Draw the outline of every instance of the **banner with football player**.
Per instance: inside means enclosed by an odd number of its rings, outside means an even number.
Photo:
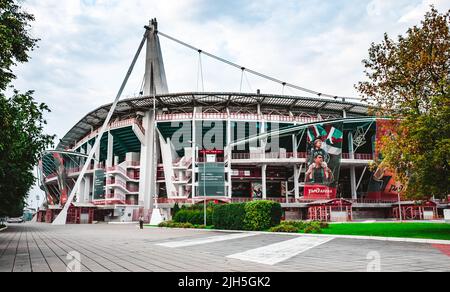
[[[317,124],[307,129],[307,166],[305,180],[304,197],[307,199],[331,199],[336,198],[342,155],[342,148],[344,135],[343,124],[342,122],[327,124]]]

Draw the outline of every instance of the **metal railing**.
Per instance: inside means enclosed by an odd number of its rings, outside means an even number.
[[[230,113],[230,115],[223,113],[197,113],[194,117],[198,120],[227,120],[228,118],[232,120],[253,121],[268,121],[305,124],[306,123],[311,123],[321,121],[321,119],[314,117],[293,116],[285,115],[268,115],[264,114],[262,115],[246,113]],[[194,116],[193,113],[180,113],[176,114],[163,114],[157,115],[157,121],[185,120],[193,120]]]
[[[114,187],[115,186],[119,186],[128,191],[128,192],[135,193],[139,192],[139,186],[131,185],[127,185],[127,183],[119,179],[107,179],[106,184],[108,186]]]
[[[82,168],[80,167],[76,167],[74,168],[69,168],[65,170],[66,174],[71,175],[78,173],[80,173]],[[97,164],[96,166],[92,166],[92,165],[88,167],[88,171],[97,169],[101,169],[105,170],[105,168],[103,164]],[[45,180],[49,180],[57,177],[58,176],[57,173],[53,173],[45,177]]]
[[[116,171],[125,176],[126,178],[134,180],[139,180],[140,178],[140,176],[134,173],[130,173],[125,169],[122,167],[118,165],[115,166],[111,167],[110,167],[106,170],[109,172],[116,172]]]
[[[308,153],[304,152],[292,153],[294,152],[273,152],[269,153],[232,153],[232,160],[241,160],[262,159],[304,159],[308,158]],[[355,154],[354,157],[355,160],[373,160],[373,154]],[[350,159],[350,154],[344,153],[342,157],[344,159]]]
[[[259,201],[264,200],[277,202],[283,204],[292,204],[299,203],[303,204],[312,203],[318,200],[312,199],[305,199],[301,198],[297,199],[292,197],[287,198],[276,197],[278,198],[269,197],[265,199],[257,198],[241,197],[225,198],[224,196],[223,201],[231,203],[242,203],[254,201]],[[357,200],[347,199],[343,198],[351,203],[370,204],[394,204],[398,202],[389,200],[379,200],[359,199]],[[183,198],[179,199],[173,198],[159,198],[157,203],[171,204],[178,203],[189,204],[194,201],[191,199],[187,199]]]
[[[357,160],[373,160],[373,154],[363,154],[355,153],[354,155],[354,159]],[[343,159],[352,159],[351,156],[351,154],[347,153],[343,153],[342,156]]]

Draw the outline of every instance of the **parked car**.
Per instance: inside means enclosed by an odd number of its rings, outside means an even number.
[[[18,217],[16,218],[9,218],[7,219],[7,223],[14,224],[20,223],[24,223],[24,221],[22,217]]]

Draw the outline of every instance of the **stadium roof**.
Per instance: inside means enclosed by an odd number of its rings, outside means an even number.
[[[174,109],[192,107],[203,107],[212,106],[220,108],[233,107],[248,107],[254,105],[261,105],[263,109],[268,108],[276,110],[297,112],[300,111],[320,114],[323,113],[333,113],[341,115],[345,109],[349,116],[366,116],[368,113],[368,105],[363,103],[351,102],[337,99],[276,95],[260,94],[238,93],[183,93],[160,95],[156,96],[156,105],[157,109],[166,109],[170,112]],[[107,104],[89,113],[78,122],[64,137],[58,145],[57,149],[63,149],[74,144],[102,125],[107,116],[112,104]],[[132,114],[141,111],[145,112],[153,108],[153,97],[149,96],[143,96],[135,98],[120,100],[112,119],[119,117]]]

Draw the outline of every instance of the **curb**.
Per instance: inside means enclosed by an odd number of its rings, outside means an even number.
[[[0,231],[1,232],[9,228],[7,227],[3,227],[5,228],[1,228]]]
[[[414,243],[429,244],[450,245],[450,240],[418,239],[420,238],[405,238],[387,237],[365,236],[339,235],[315,234],[286,233],[280,232],[281,233],[258,231],[251,231],[233,230],[201,229],[193,229],[171,228],[164,228],[154,227],[156,228],[170,230],[189,230],[209,232],[234,233],[247,233],[251,234],[272,235],[289,235],[295,237],[322,237],[344,239],[367,240],[372,240],[390,242],[397,242]]]
[[[135,225],[137,224],[138,226],[139,222],[108,222],[108,225]]]

